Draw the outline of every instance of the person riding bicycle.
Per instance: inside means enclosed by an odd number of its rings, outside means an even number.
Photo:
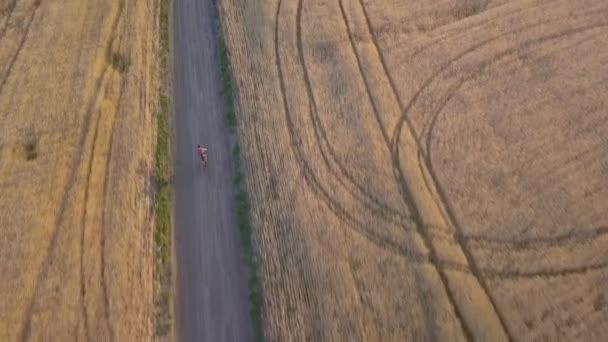
[[[197,151],[199,156],[203,162],[206,162],[207,158],[206,151],[207,153],[207,149],[203,147],[200,145],[197,146]]]

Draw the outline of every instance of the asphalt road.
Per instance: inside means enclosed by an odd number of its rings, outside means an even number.
[[[232,156],[229,144],[229,132],[224,120],[223,101],[221,96],[220,69],[217,39],[217,13],[212,0],[182,0],[173,2],[175,123],[176,144],[174,188],[175,194],[175,236],[176,274],[175,333],[178,341],[251,341],[253,334],[248,309],[246,269],[240,257],[240,247],[234,207],[234,195],[232,181]],[[202,168],[196,153],[197,143],[208,148],[209,162],[206,169]]]

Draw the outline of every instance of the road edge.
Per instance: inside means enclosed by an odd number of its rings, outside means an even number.
[[[258,269],[257,258],[252,237],[252,227],[250,219],[250,206],[249,195],[246,188],[245,175],[240,152],[239,141],[237,132],[238,128],[238,122],[237,118],[238,104],[234,94],[237,86],[234,80],[230,60],[230,54],[225,37],[224,23],[222,14],[224,10],[222,0],[216,0],[216,7],[217,18],[219,22],[218,37],[218,44],[220,56],[220,74],[222,86],[222,94],[225,104],[225,117],[227,126],[230,127],[233,142],[234,174],[233,179],[235,195],[237,222],[242,250],[241,257],[246,266],[248,273],[248,290],[249,312],[252,322],[255,341],[261,342],[265,340],[263,325],[263,296]]]

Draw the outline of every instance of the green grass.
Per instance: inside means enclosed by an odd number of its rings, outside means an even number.
[[[256,341],[264,341],[263,330],[262,313],[263,297],[257,271],[257,265],[253,248],[252,233],[252,227],[250,223],[250,204],[248,196],[243,183],[243,173],[241,165],[240,147],[236,145],[233,152],[235,163],[235,174],[233,179],[236,192],[236,198],[237,220],[242,248],[242,258],[248,270],[249,277],[248,280],[248,286],[249,292],[248,297],[250,304],[250,315],[252,319]]]
[[[170,0],[161,0],[160,3],[160,45],[160,59],[161,75],[164,85],[166,85],[169,69],[170,51],[169,32],[170,28],[169,25],[170,4]]]
[[[255,341],[264,341],[262,316],[263,296],[258,275],[258,268],[253,247],[252,232],[253,227],[250,222],[250,203],[244,182],[244,177],[240,150],[238,142],[233,150],[233,154],[235,166],[235,174],[233,179],[235,190],[236,209],[237,221],[242,248],[242,258],[248,270],[249,308],[254,330]],[[225,116],[227,125],[236,130],[237,128],[237,122],[232,77],[230,65],[229,54],[224,41],[220,38],[222,92],[225,102]]]
[[[126,56],[122,54],[119,52],[113,52],[111,58],[111,63],[114,69],[118,70],[120,73],[124,73],[127,71],[131,64],[130,59]]]
[[[226,47],[224,42],[221,39],[219,43],[220,52],[222,91],[221,89],[225,104],[225,115],[227,125],[232,128],[236,128],[236,115],[234,103],[234,99],[229,59],[228,55],[228,51]]]
[[[471,16],[476,15],[484,11],[487,6],[487,0],[466,0],[460,7],[456,9],[456,13],[455,14],[456,18],[466,18]]]
[[[156,185],[155,205],[156,223],[154,236],[156,247],[156,260],[155,275],[156,281],[155,302],[156,306],[155,323],[156,336],[165,336],[169,334],[172,326],[171,307],[172,272],[171,267],[172,206],[171,169],[172,162],[170,141],[171,137],[169,124],[170,104],[170,98],[167,91],[168,87],[169,59],[169,24],[170,0],[160,0],[160,41],[161,87],[159,91],[159,109],[157,115],[157,135],[155,175]]]

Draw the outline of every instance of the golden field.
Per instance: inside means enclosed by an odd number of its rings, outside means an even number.
[[[237,89],[239,135],[252,205],[252,222],[262,284],[265,332],[268,340],[367,340],[372,341],[453,340],[600,340],[608,335],[608,77],[608,3],[600,0],[437,1],[305,0],[221,0],[222,21]]]
[[[149,340],[153,333],[154,306],[153,197],[154,148],[156,129],[154,114],[158,91],[158,1],[142,2],[118,0],[0,0],[0,341],[64,341],[73,340],[134,341]]]

